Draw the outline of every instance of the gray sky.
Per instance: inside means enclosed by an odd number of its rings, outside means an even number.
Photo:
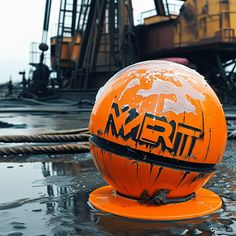
[[[28,75],[29,65],[28,67],[29,60],[30,42],[40,42],[41,40],[44,14],[45,0],[0,0],[1,5],[0,10],[0,27],[1,31],[0,44],[0,84],[9,81],[10,75],[14,81],[20,81],[20,76],[17,72],[25,70]],[[141,12],[154,8],[153,0],[133,0],[134,15],[136,20],[139,18]],[[51,19],[51,25],[56,23],[57,20],[59,0],[53,0]],[[49,36],[50,34],[52,29],[49,29]]]

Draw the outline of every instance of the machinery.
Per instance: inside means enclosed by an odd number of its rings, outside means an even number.
[[[140,54],[140,60],[144,60],[160,58],[175,57],[183,57],[188,59],[189,65],[205,76],[205,77],[221,98],[225,95],[235,96],[236,82],[235,70],[236,64],[236,38],[235,34],[236,30],[236,2],[231,0],[197,0],[185,0],[178,15],[173,15],[168,11],[168,7],[164,7],[163,1],[155,1],[159,3],[159,10],[157,10],[157,15],[144,19],[144,24],[137,27],[137,31],[138,36],[144,43],[140,44],[139,52]]]
[[[104,0],[100,1],[90,0],[61,0],[60,5],[57,32],[56,36],[52,37],[50,42],[51,62],[52,69],[56,74],[57,83],[63,88],[84,90],[97,89],[103,85],[115,73],[126,66],[139,61],[157,59],[184,58],[188,65],[202,74],[220,96],[235,96],[236,80],[235,68],[236,39],[235,35],[236,27],[236,2],[231,0],[190,0],[182,1],[154,0],[155,5],[154,14],[145,18],[140,25],[134,26],[132,4],[131,0]],[[46,43],[50,14],[51,0],[47,0],[44,21],[44,31],[42,42]],[[181,8],[177,13],[173,13],[173,7]]]
[[[75,87],[79,89],[85,89],[98,88],[104,84],[109,77],[122,68],[137,61],[135,38],[133,33],[134,29],[131,0],[114,0],[108,1],[104,0],[100,2],[93,0],[61,0],[58,24],[57,35],[51,38],[51,61],[52,69],[57,72],[57,76],[62,82],[64,87]]]

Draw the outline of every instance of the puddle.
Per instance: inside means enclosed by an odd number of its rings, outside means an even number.
[[[100,175],[96,170],[91,159],[77,163],[65,163],[49,162],[45,163],[39,162],[30,163],[26,162],[22,163],[0,163],[0,184],[2,191],[0,198],[0,235],[7,235],[13,232],[20,232],[24,235],[69,235],[62,232],[76,232],[74,225],[79,223],[80,217],[86,222],[89,218],[89,208],[87,204],[88,193],[93,189],[104,184]],[[93,180],[98,178],[98,182]]]
[[[42,173],[40,166],[40,163],[0,163],[0,186],[3,191],[0,195],[0,211],[2,203],[12,202],[18,199],[31,198],[36,198],[46,193],[45,189],[41,188],[32,188],[32,180],[40,178],[43,178]]]

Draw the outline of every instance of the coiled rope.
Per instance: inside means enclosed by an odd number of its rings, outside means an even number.
[[[88,142],[90,135],[87,127],[82,129],[72,130],[54,131],[56,132],[41,133],[33,135],[18,135],[0,136],[0,142],[5,143],[23,143],[28,142],[26,143],[34,142],[32,143],[41,142],[39,143],[45,142],[50,143],[54,142],[58,143],[63,142],[74,142],[72,143],[52,145],[34,145],[20,146],[0,147],[0,154],[4,155],[27,154],[63,154],[82,153],[89,152],[89,142]]]

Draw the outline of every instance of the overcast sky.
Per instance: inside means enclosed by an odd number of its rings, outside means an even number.
[[[8,82],[11,76],[14,81],[21,81],[18,72],[24,70],[28,73],[29,68],[28,64],[29,60],[30,42],[41,42],[45,4],[46,0],[0,0],[1,4],[0,11],[0,27],[1,31],[0,42],[0,83]],[[154,8],[153,0],[133,0],[134,13],[136,20],[139,18],[141,12]],[[60,0],[52,0],[51,25],[56,23],[59,9],[58,8]]]

